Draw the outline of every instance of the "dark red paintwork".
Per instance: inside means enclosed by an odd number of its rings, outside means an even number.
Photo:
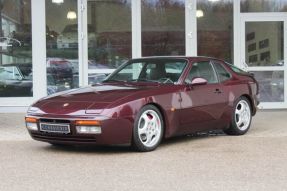
[[[34,117],[41,119],[59,119],[68,120],[71,125],[71,134],[59,134],[45,133],[38,131],[29,131],[30,135],[37,140],[53,143],[82,144],[127,144],[131,143],[134,121],[140,109],[145,105],[152,104],[159,108],[163,116],[165,129],[164,136],[166,138],[178,135],[213,129],[222,129],[228,127],[231,121],[234,101],[241,96],[246,96],[250,101],[252,108],[252,114],[255,115],[258,102],[258,85],[254,78],[250,75],[240,75],[234,72],[222,61],[218,60],[229,72],[232,76],[232,78],[222,83],[193,86],[184,84],[184,80],[192,66],[193,62],[214,60],[215,59],[204,57],[171,57],[170,59],[177,58],[186,59],[188,64],[180,78],[178,84],[136,83],[123,83],[117,82],[100,84],[93,87],[88,87],[76,89],[52,95],[42,99],[35,103],[30,107],[36,111],[28,110],[27,116]],[[93,119],[101,121],[102,133],[99,135],[84,135],[76,133],[74,122],[77,119]],[[66,107],[62,106],[66,103],[70,104]],[[215,90],[220,90],[220,93],[216,93]]]

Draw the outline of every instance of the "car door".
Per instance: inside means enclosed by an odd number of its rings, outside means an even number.
[[[223,111],[221,111],[226,113],[220,113],[220,119],[221,123],[220,124],[221,126],[225,125],[230,122],[229,116],[230,118],[230,110],[232,105],[231,101],[234,99],[234,95],[231,91],[232,88],[229,87],[233,86],[233,84],[231,78],[232,80],[232,76],[230,72],[226,69],[226,65],[222,62],[224,61],[216,60],[212,60],[212,63],[217,74],[219,82],[221,92],[222,106]]]
[[[216,73],[213,65],[210,60],[205,60],[207,61],[194,62],[185,80],[185,87],[181,94],[182,101],[181,104],[180,120],[181,128],[184,133],[200,131],[219,128],[219,120],[223,112],[226,103],[224,93],[220,84]],[[207,84],[201,85],[191,85],[192,79],[197,77],[203,78],[207,80]]]

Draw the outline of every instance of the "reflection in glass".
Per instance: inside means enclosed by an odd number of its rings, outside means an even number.
[[[253,72],[255,77],[259,84],[260,102],[284,102],[284,72],[282,71],[255,71],[257,72]]]
[[[175,55],[185,55],[185,1],[179,0],[164,0],[166,1],[158,0],[151,1],[149,0],[142,0],[142,55],[145,56]]]
[[[287,0],[241,0],[241,12],[286,12],[287,10]]]
[[[246,22],[246,29],[245,36],[246,46],[245,50],[246,60],[246,64],[249,66],[284,66],[283,40],[284,42],[283,27],[283,22],[279,21],[274,22],[272,21],[265,21],[263,22]]]
[[[208,56],[222,59],[227,61],[233,63],[233,0],[216,1],[204,0],[197,0],[197,25],[198,29],[197,33],[198,39],[198,55],[204,56]]]
[[[53,93],[77,87],[79,86],[78,75],[79,75],[78,52],[78,26],[76,17],[68,17],[68,13],[72,12],[76,13],[77,9],[77,0],[66,0],[60,4],[54,3],[51,1],[46,1],[46,34],[47,56],[46,64],[47,70],[47,90],[48,94],[53,94]]]
[[[131,58],[131,12],[131,0],[114,0],[112,1],[88,1],[88,55],[89,59],[88,68],[90,70],[95,70],[99,69],[97,73],[93,73],[89,72],[89,84],[97,83],[103,80],[111,71],[119,66],[124,62]]]
[[[1,17],[0,22],[0,97],[33,97],[32,67],[32,45],[31,22],[31,0],[2,0],[0,3],[0,13]]]

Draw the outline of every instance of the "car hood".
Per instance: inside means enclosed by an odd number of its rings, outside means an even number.
[[[51,114],[61,114],[65,115],[85,114],[99,114],[107,107],[111,104],[115,102],[138,93],[149,90],[157,86],[140,86],[118,85],[98,85],[96,86],[88,87],[70,90],[54,94],[50,96],[44,98],[39,101],[31,106],[27,113],[32,112]]]

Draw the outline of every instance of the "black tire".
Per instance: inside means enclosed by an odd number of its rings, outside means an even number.
[[[158,109],[158,108],[153,105],[146,105],[138,113],[134,123],[133,131],[132,146],[136,151],[143,152],[147,152],[152,151],[156,149],[160,143],[162,139],[164,130],[164,124],[163,119],[161,113]],[[144,119],[143,115],[150,114],[154,115],[155,119],[158,117],[157,123],[159,120],[159,123],[157,124],[152,123],[150,127],[150,128],[149,132],[154,133],[156,132],[152,131],[156,128],[157,130],[161,132],[156,133],[156,135],[147,135],[149,133],[146,133],[146,139],[147,141],[147,136],[151,136],[150,140],[155,142],[151,146],[147,145],[148,144],[143,142],[144,136],[140,136],[145,134],[144,133],[140,135],[139,131],[140,127],[144,126],[143,124],[142,126],[143,117]],[[144,121],[145,125],[146,121]],[[159,127],[154,127],[157,126]]]
[[[252,109],[249,101],[246,97],[242,96],[241,98],[240,96],[234,104],[231,123],[230,124],[227,130],[226,128],[224,131],[227,135],[236,135],[236,136],[240,135],[244,135],[250,128],[252,120]],[[239,104],[247,104],[246,107],[246,116],[249,116],[249,120],[245,120],[248,121],[245,125],[240,126],[238,125],[239,121],[239,118],[240,114],[237,114],[236,110],[237,112],[242,106]]]

